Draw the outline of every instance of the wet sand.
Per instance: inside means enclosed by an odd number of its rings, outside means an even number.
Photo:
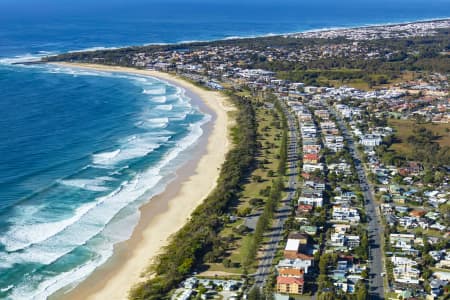
[[[63,65],[74,67],[88,68],[102,71],[131,73],[151,76],[162,80],[185,89],[186,93],[199,108],[212,116],[212,120],[203,126],[204,134],[192,151],[192,159],[176,171],[175,179],[170,182],[162,193],[154,197],[140,209],[140,219],[130,239],[114,246],[114,255],[103,265],[97,268],[93,273],[71,290],[63,289],[52,295],[51,299],[109,299],[127,299],[128,292],[132,286],[146,278],[142,275],[152,260],[167,243],[170,236],[179,230],[186,222],[192,212],[214,188],[227,152],[230,146],[229,137],[229,128],[232,122],[227,114],[234,109],[224,96],[218,92],[205,90],[173,75],[160,72],[98,65],[64,63]]]

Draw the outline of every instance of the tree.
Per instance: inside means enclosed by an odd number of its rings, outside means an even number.
[[[224,266],[224,267],[229,268],[231,267],[231,260],[227,258],[225,258],[222,262]]]
[[[259,300],[263,299],[260,289],[256,287],[253,287],[250,291],[248,295],[248,300]]]
[[[443,218],[442,218],[445,222],[447,225],[450,221],[450,204],[446,203],[439,206],[439,212],[442,214]]]
[[[262,180],[261,176],[257,175],[253,175],[252,178],[253,181],[256,182],[261,182]]]
[[[330,292],[323,292],[319,293],[318,298],[318,300],[336,300],[336,296],[333,292],[329,291]]]
[[[257,249],[257,247],[253,235],[249,235],[244,238],[242,242],[241,253],[242,260],[241,263],[245,270],[246,269],[253,263]]]
[[[356,299],[359,300],[364,300],[368,299],[368,293],[366,284],[361,280],[359,281],[358,281],[355,288],[356,292]]]
[[[244,217],[251,213],[251,208],[247,206],[248,207],[242,207],[238,209],[237,214],[240,217]]]

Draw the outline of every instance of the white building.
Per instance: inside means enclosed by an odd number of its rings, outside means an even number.
[[[382,140],[380,136],[368,134],[363,136],[362,135],[360,142],[363,145],[367,147],[374,147],[380,145],[382,142]]]
[[[277,266],[277,268],[281,268],[298,269],[303,269],[305,274],[309,273],[308,272],[308,269],[312,266],[313,262],[313,260],[307,259],[309,260],[303,259],[298,258],[296,259],[282,259]]]

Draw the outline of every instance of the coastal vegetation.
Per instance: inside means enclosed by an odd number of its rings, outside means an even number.
[[[427,118],[431,111],[415,114],[409,106],[401,112],[388,112],[392,106],[390,101],[400,101],[398,93],[389,94],[380,89],[376,94],[346,88],[338,89],[326,89],[321,87],[349,85],[364,89],[386,87],[396,82],[396,88],[421,87],[419,92],[405,92],[403,101],[425,107],[430,99],[414,99],[425,95],[422,75],[430,77],[428,83],[444,82],[443,76],[432,72],[446,72],[448,68],[449,32],[442,29],[438,35],[359,40],[351,41],[343,38],[311,39],[276,37],[164,46],[139,47],[92,53],[74,53],[50,59],[57,59],[143,67],[176,73],[202,85],[217,89],[226,89],[229,96],[238,108],[237,125],[232,130],[234,148],[227,157],[216,188],[194,212],[185,227],[172,237],[169,244],[148,270],[151,279],[133,288],[131,299],[166,299],[182,280],[193,273],[199,278],[224,278],[243,279],[244,284],[239,293],[248,293],[249,299],[259,299],[261,290],[249,289],[253,281],[245,275],[254,273],[257,260],[267,240],[263,236],[271,226],[275,210],[283,195],[286,165],[287,126],[285,117],[276,97],[308,103],[315,127],[329,126],[322,119],[324,104],[316,99],[331,99],[350,106],[341,110],[351,111],[354,124],[360,132],[360,147],[364,162],[379,160],[389,167],[386,177],[390,180],[391,166],[398,167],[398,173],[388,183],[402,184],[404,178],[399,174],[415,173],[409,180],[419,180],[430,187],[443,181],[450,163],[448,126],[431,122],[442,122],[442,118]],[[294,213],[285,224],[285,236],[290,231],[312,231],[315,249],[314,262],[303,291],[316,294],[318,299],[367,299],[367,288],[368,268],[373,271],[383,263],[379,256],[370,261],[369,249],[374,248],[374,242],[368,238],[378,231],[367,225],[368,221],[379,217],[363,207],[373,201],[365,192],[369,186],[364,176],[358,174],[356,157],[349,145],[352,140],[347,138],[339,151],[325,144],[326,137],[334,135],[344,139],[335,128],[324,136],[324,127],[309,142],[321,148],[318,158],[305,160],[325,163],[322,171],[310,169],[301,176],[313,181],[304,185],[300,193],[310,190],[320,195],[321,207],[306,207],[297,212],[315,230],[304,228],[295,220]],[[338,261],[349,259],[365,267],[352,295],[335,287],[332,270],[338,268]],[[275,286],[275,270],[266,282],[265,293]],[[339,222],[358,223],[343,230],[333,226]],[[368,177],[375,186],[379,176],[376,172],[369,172]],[[342,203],[355,216],[343,216]],[[387,279],[392,280],[392,266],[387,262]],[[448,205],[439,207],[443,216],[448,216]],[[380,242],[381,247],[389,247],[389,226],[385,244]],[[422,237],[427,230],[418,228],[413,231]],[[425,283],[430,277],[430,269],[424,269]],[[203,285],[196,297],[202,297],[205,292]],[[229,48],[216,49],[222,45],[235,45]],[[159,51],[176,50],[176,55]],[[294,52],[298,47],[307,47],[304,51]],[[410,205],[417,206],[419,202],[414,198]],[[410,191],[423,197],[423,191]],[[428,256],[429,263],[423,264],[427,268],[432,265]],[[333,238],[337,239],[336,246],[330,242]],[[282,257],[280,247],[276,259]],[[395,134],[391,135],[391,130],[387,126],[393,127]],[[406,232],[395,227],[395,232]],[[390,132],[385,135],[377,130]],[[324,182],[323,188],[315,187]],[[436,94],[444,96],[439,89]],[[436,231],[429,231],[436,237]]]
[[[255,272],[257,253],[264,240],[263,235],[271,223],[274,209],[283,195],[283,184],[286,161],[287,126],[284,114],[276,98],[269,95],[265,97],[253,95],[245,89],[238,92],[239,96],[250,98],[254,107],[257,129],[257,139],[258,149],[253,170],[248,174],[238,200],[229,208],[234,220],[225,225],[220,234],[221,238],[228,242],[222,259],[206,263],[206,274],[216,274],[220,272],[221,276],[243,275]]]
[[[194,212],[186,225],[171,238],[169,245],[165,247],[162,254],[157,257],[148,269],[150,279],[134,287],[130,293],[130,299],[166,299],[183,278],[193,271],[219,271],[225,276],[232,277],[245,275],[254,271],[258,250],[263,240],[263,235],[270,225],[276,207],[283,196],[285,169],[287,157],[287,123],[280,105],[274,97],[251,97],[247,90],[226,93],[237,108],[236,125],[231,131],[234,146],[227,155],[216,188]],[[246,227],[251,223],[255,224],[253,229]]]
[[[193,213],[191,217],[184,227],[171,238],[169,244],[164,248],[162,253],[153,261],[147,273],[151,278],[139,284],[132,289],[129,295],[130,299],[167,299],[170,291],[187,275],[208,255],[217,256],[221,255],[224,241],[219,238],[218,232],[223,228],[226,212],[230,203],[236,200],[241,190],[243,180],[252,168],[257,147],[256,140],[255,112],[249,99],[229,94],[229,97],[237,109],[236,123],[240,125],[232,129],[233,148],[228,153],[220,173],[216,188]]]

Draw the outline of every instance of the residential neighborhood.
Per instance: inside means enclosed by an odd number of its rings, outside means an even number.
[[[220,217],[223,254],[212,257],[206,264],[207,271],[197,267],[172,295],[172,299],[263,299],[261,293],[279,299],[450,299],[450,160],[450,121],[449,70],[443,70],[439,63],[449,58],[448,39],[449,19],[352,29],[336,29],[276,37],[277,47],[263,40],[257,45],[245,40],[187,45],[166,49],[162,46],[130,51],[126,58],[126,64],[142,68],[172,73],[205,88],[239,96],[243,102],[254,98],[256,115],[265,122],[256,134],[260,149],[255,171],[248,176],[233,209]],[[442,37],[447,45],[433,52],[422,44],[415,46],[417,40]],[[283,187],[273,207],[266,207],[276,186]],[[365,74],[373,62],[386,72]],[[259,241],[251,253],[248,241],[256,236]],[[262,227],[257,221],[268,215],[272,219]],[[286,164],[278,169],[273,167],[282,157]],[[94,61],[103,62],[106,58],[92,53]],[[256,196],[249,190],[263,187]],[[401,65],[411,62],[413,67],[407,70]],[[252,257],[241,258],[246,250]],[[396,44],[396,40],[408,41],[401,45]],[[421,68],[413,64],[421,59]]]

